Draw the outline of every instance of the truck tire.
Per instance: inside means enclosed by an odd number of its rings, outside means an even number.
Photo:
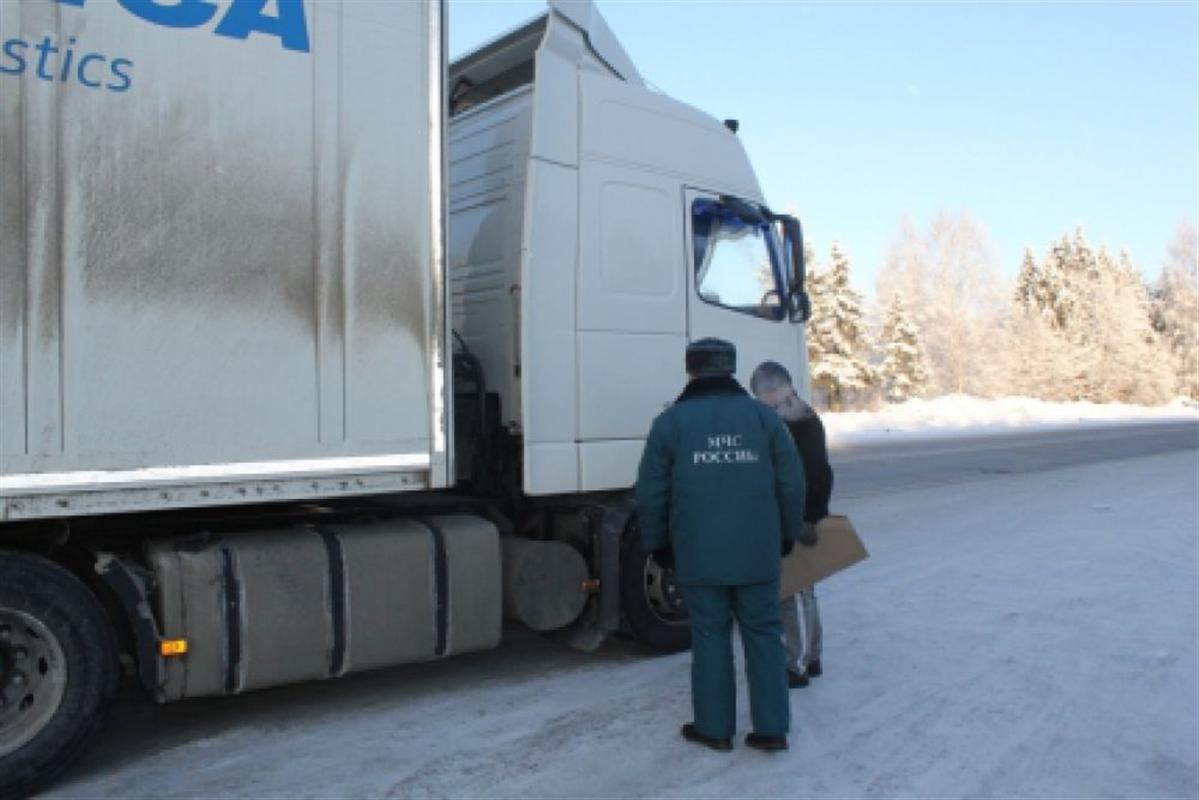
[[[55,778],[80,755],[103,722],[119,683],[119,662],[114,632],[99,600],[78,578],[59,566],[37,555],[0,551],[0,798],[25,797]]]
[[[652,650],[662,653],[673,653],[689,649],[691,644],[690,626],[682,598],[673,579],[673,571],[662,570],[642,548],[634,517],[625,541],[621,563],[621,597],[624,620],[630,633],[634,639]]]

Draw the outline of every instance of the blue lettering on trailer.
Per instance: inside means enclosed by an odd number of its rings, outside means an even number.
[[[90,89],[103,89],[118,93],[127,91],[132,83],[133,60],[125,58],[112,58],[97,52],[77,53],[77,38],[71,37],[64,43],[46,35],[39,41],[29,41],[18,38],[9,39],[0,44],[0,75],[20,76],[28,72],[46,82],[76,82]]]
[[[302,52],[310,52],[309,38],[303,0],[276,0],[277,16],[268,15],[265,10],[268,0],[234,0],[213,31],[216,35],[245,40],[253,33],[276,36],[285,49]],[[148,22],[165,27],[180,28],[195,28],[209,23],[220,9],[218,4],[209,0],[118,0],[119,4],[131,13]],[[88,0],[57,0],[61,4],[83,7]]]
[[[220,5],[212,0],[117,0],[120,6],[141,20],[167,28],[197,28],[218,19],[212,33],[227,38],[245,40],[254,34],[277,37],[283,49],[305,53],[310,52],[310,42],[303,0],[274,0],[276,15],[266,13],[267,0],[234,0],[222,14]],[[76,37],[70,37],[65,43],[45,34],[40,40],[15,37],[0,42],[0,75],[21,76],[27,73],[47,82],[74,82],[89,89],[101,89],[118,93],[128,91],[132,85],[134,61],[127,57],[114,57],[79,46]],[[84,7],[88,0],[56,0],[60,5]]]

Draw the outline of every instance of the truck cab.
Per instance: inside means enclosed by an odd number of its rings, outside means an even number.
[[[644,438],[653,418],[676,397],[684,382],[683,355],[687,342],[710,335],[735,343],[742,383],[763,360],[779,361],[795,376],[807,376],[799,229],[770,212],[736,128],[649,87],[592,4],[552,0],[547,13],[467,55],[449,67],[448,185],[450,317],[459,347],[476,356],[498,406],[498,420],[506,432],[520,436],[522,493],[535,497],[627,489],[633,485]],[[472,459],[459,459],[460,477]]]

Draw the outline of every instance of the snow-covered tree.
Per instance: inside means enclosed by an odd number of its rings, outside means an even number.
[[[1040,308],[1043,301],[1041,296],[1042,288],[1042,275],[1031,250],[1026,247],[1017,276],[1013,299],[1016,305],[1024,309]]]
[[[1009,382],[1014,391],[1047,399],[1157,403],[1168,395],[1170,375],[1163,364],[1161,343],[1152,328],[1148,294],[1138,272],[1125,252],[1115,258],[1102,246],[1097,252],[1091,247],[1081,226],[1071,235],[1064,235],[1050,247],[1041,265],[1035,264],[1027,252],[1018,274],[1013,306],[1006,325]]]
[[[829,266],[825,269],[814,269],[809,272],[808,285],[814,311],[806,329],[812,386],[826,394],[831,407],[840,408],[854,395],[871,389],[878,384],[877,372],[868,362],[868,347],[862,317],[862,297],[852,287],[850,281],[850,261],[835,241],[831,248]]]
[[[923,395],[929,380],[929,374],[922,345],[915,327],[910,318],[901,294],[897,292],[892,295],[885,314],[880,339],[883,356],[879,370],[881,382],[886,398],[892,402],[900,402]]]
[[[1079,366],[1077,387],[1082,398],[1100,402],[1160,403],[1167,399],[1172,389],[1173,374],[1157,336],[1153,330],[1147,292],[1138,272],[1125,252],[1114,258],[1104,247],[1097,254],[1079,251],[1087,261],[1082,266],[1089,280],[1079,291],[1082,301],[1073,321],[1072,340],[1075,344]]]
[[[1072,372],[1070,353],[1064,336],[1061,332],[1050,273],[1054,250],[1050,251],[1043,266],[1038,264],[1031,250],[1026,248],[1017,274],[1012,307],[1004,326],[1004,348],[1007,391],[1014,394],[1053,400],[1067,400],[1072,394],[1064,379]]]
[[[922,332],[926,324],[925,316],[930,300],[930,268],[925,252],[924,237],[911,219],[905,216],[901,221],[896,237],[890,244],[876,282],[876,297],[888,297],[898,292],[904,297],[913,315],[913,321]]]
[[[1065,234],[1052,244],[1039,268],[1034,297],[1036,304],[1047,316],[1051,325],[1060,332],[1072,328],[1073,318],[1080,308],[1080,293],[1087,284],[1087,263],[1090,251],[1082,228],[1077,228],[1073,237]]]
[[[1153,306],[1154,327],[1164,339],[1175,375],[1173,388],[1176,393],[1199,399],[1199,228],[1192,224],[1183,224],[1178,229],[1161,272],[1155,294]]]
[[[1051,316],[1042,309],[1015,304],[1005,323],[1002,341],[1005,355],[1006,393],[1051,400],[1062,401],[1075,399],[1073,376],[1076,368],[1070,343],[1055,325]]]
[[[931,373],[930,390],[936,393],[961,392],[984,395],[1001,392],[1003,373],[998,357],[982,357],[1000,350],[998,346],[1005,303],[1002,282],[984,230],[970,215],[939,214],[923,234],[907,219],[902,222],[898,238],[891,245],[877,282],[877,296],[886,298],[899,291],[908,303],[912,320],[925,347]]]

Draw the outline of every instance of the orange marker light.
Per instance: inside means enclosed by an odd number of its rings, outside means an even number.
[[[179,639],[166,639],[160,641],[160,654],[164,657],[182,656],[188,652],[188,640],[181,638]]]

